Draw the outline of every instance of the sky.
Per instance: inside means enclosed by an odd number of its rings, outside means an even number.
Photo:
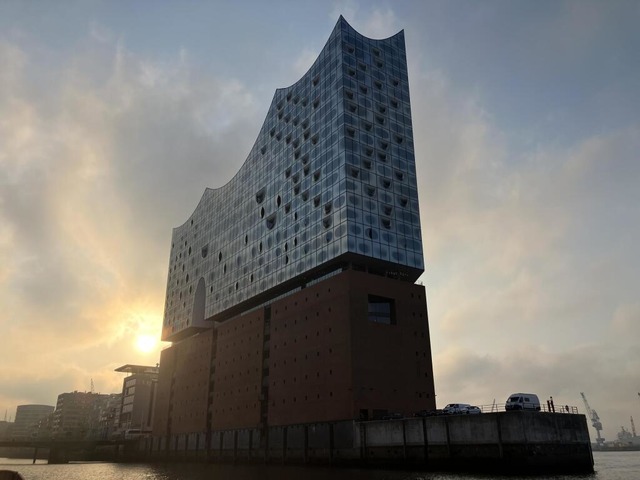
[[[154,365],[159,360],[161,327],[172,228],[186,221],[206,188],[225,185],[246,159],[277,88],[295,84],[317,57],[341,13],[363,35],[383,39],[405,29],[426,269],[420,280],[427,288],[437,406],[458,402],[486,405],[504,402],[511,392],[528,392],[585,410],[579,393],[583,391],[603,422],[605,439],[613,440],[622,425],[630,431],[630,415],[640,424],[640,93],[639,1],[359,1],[355,0],[255,2],[177,1],[0,1],[0,6],[0,419],[14,417],[16,405],[30,403],[55,404],[58,393],[76,390],[109,393],[121,391],[122,375],[113,370],[126,363]]]

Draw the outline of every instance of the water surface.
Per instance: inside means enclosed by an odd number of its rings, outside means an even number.
[[[206,480],[352,480],[523,480],[632,480],[640,477],[640,452],[594,452],[596,473],[588,475],[556,476],[531,476],[523,477],[492,475],[408,471],[288,466],[237,465],[171,464],[167,465],[153,464],[77,463],[62,465],[49,465],[44,461],[38,461],[35,465],[26,459],[10,459],[0,458],[0,469],[9,469],[19,471],[26,480]]]

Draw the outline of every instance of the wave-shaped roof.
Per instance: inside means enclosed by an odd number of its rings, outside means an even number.
[[[341,16],[321,53],[305,75],[291,86],[276,90],[263,125],[245,162],[230,181],[216,189],[207,188],[195,210],[186,222],[173,230],[163,333],[163,339],[172,340],[209,326],[207,319],[222,318],[267,300],[269,296],[284,291],[355,258],[374,264],[388,274],[415,280],[423,270],[409,94],[403,31],[382,41],[359,35]]]

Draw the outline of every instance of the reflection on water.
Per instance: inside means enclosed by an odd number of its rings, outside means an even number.
[[[4,465],[0,468],[9,468],[20,472],[26,480],[89,480],[93,479],[154,480],[290,480],[304,479],[309,480],[362,480],[366,479],[385,480],[451,479],[462,478],[454,476],[424,476],[416,473],[393,471],[353,469],[333,469],[322,467],[279,466],[275,465],[266,466],[260,465],[237,465],[172,464],[168,465],[140,464],[85,463],[73,463],[66,465],[49,465],[41,463],[35,465],[14,463],[10,465]]]
[[[154,464],[73,463],[64,465],[48,465],[43,461],[38,461],[34,466],[28,459],[18,460],[0,458],[0,469],[9,469],[19,471],[26,480],[107,480],[111,479],[134,480],[297,480],[482,480],[517,480],[517,477],[509,477],[490,475],[438,473],[429,472],[326,468],[293,466],[231,465],[175,464],[164,465]],[[529,480],[626,480],[640,477],[640,452],[594,452],[596,473],[592,475],[572,476],[543,476],[525,477]]]

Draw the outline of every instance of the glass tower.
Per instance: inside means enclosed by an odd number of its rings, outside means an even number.
[[[187,222],[173,229],[162,340],[176,341],[213,326],[211,320],[223,320],[307,285],[349,266],[412,282],[424,271],[404,33],[377,41],[360,35],[341,16],[324,48],[308,72],[292,86],[277,90],[257,139],[246,160],[234,178],[218,189],[207,189]]]

